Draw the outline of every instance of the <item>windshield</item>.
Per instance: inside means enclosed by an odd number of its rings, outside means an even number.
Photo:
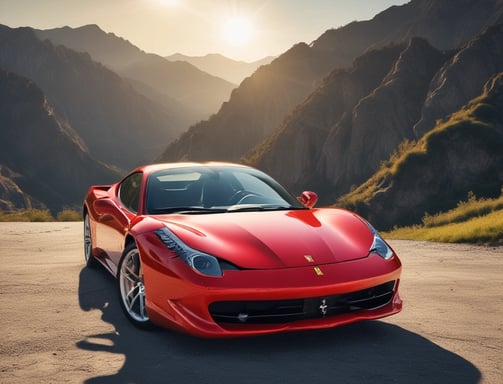
[[[251,168],[231,166],[195,166],[159,171],[154,173],[148,178],[146,198],[146,208],[147,214],[157,214],[179,212],[197,213],[230,212],[242,210],[299,209],[304,208],[300,203],[273,179],[260,171]]]

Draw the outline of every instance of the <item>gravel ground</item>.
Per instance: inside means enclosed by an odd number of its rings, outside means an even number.
[[[293,333],[247,339],[203,340],[166,330],[140,331],[130,325],[120,312],[113,278],[102,269],[92,270],[84,268],[82,238],[82,223],[0,223],[0,383],[13,383],[280,383],[503,383],[503,248],[404,241],[390,242],[404,263],[400,290],[405,306],[401,313],[381,321],[368,321],[323,331]]]

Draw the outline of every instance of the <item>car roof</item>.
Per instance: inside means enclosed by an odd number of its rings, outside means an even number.
[[[232,166],[237,167],[247,168],[251,168],[244,165],[235,163],[225,162],[215,162],[186,162],[164,163],[160,163],[144,165],[137,168],[132,172],[141,171],[147,174],[150,174],[154,172],[171,169],[202,167]]]

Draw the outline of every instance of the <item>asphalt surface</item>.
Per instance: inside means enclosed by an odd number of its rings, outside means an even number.
[[[131,326],[121,313],[113,279],[103,269],[91,270],[83,267],[82,223],[0,223],[0,383],[217,383],[221,384],[276,383],[503,383],[503,248],[404,241],[390,242],[404,263],[400,290],[405,306],[401,313],[383,320],[363,322],[324,331],[294,333],[255,338],[222,340],[203,340],[166,330],[142,331]]]

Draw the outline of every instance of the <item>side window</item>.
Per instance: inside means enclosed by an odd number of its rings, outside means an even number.
[[[139,200],[141,184],[143,174],[139,172],[131,175],[124,179],[120,186],[119,191],[119,198],[123,205],[129,210],[135,213],[138,211],[139,205]]]

